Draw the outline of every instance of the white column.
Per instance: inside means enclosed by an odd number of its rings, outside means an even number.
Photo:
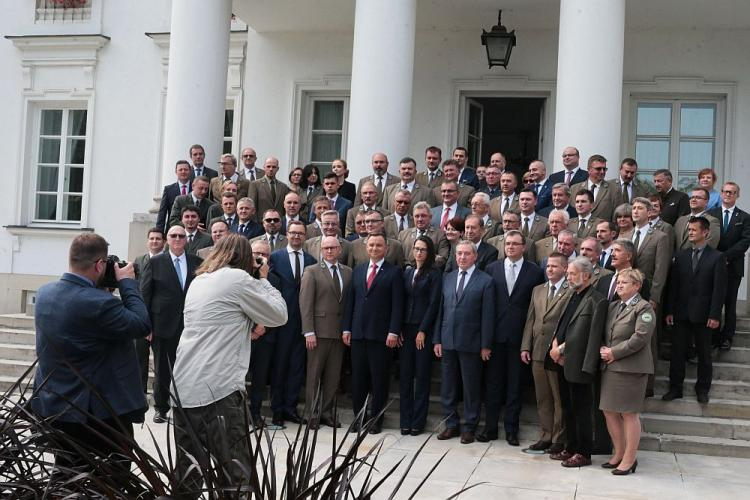
[[[162,185],[174,182],[174,165],[177,160],[184,159],[189,161],[189,146],[196,143],[202,144],[206,152],[205,164],[215,169],[222,150],[224,115],[225,110],[231,12],[232,0],[172,0],[167,95],[166,102],[162,174]]]
[[[619,166],[620,153],[625,7],[625,0],[561,0],[559,34],[554,152],[555,158],[554,166],[556,171],[562,169],[561,152],[567,146],[577,147],[581,153],[581,165],[585,167],[586,159],[593,154],[601,154],[607,157],[610,168]]]
[[[416,0],[356,0],[352,66],[351,92],[347,148],[347,158],[351,178],[355,180],[371,173],[370,158],[374,152],[383,152],[388,155],[391,166],[408,153],[410,128],[415,34]]]

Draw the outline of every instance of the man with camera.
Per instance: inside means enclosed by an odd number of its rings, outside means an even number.
[[[133,263],[120,267],[107,257],[108,244],[99,234],[85,233],[74,238],[69,251],[69,271],[57,281],[45,285],[38,290],[35,312],[37,368],[31,405],[37,416],[51,419],[51,425],[67,434],[86,449],[104,457],[127,446],[133,435],[133,422],[142,422],[147,405],[142,389],[133,339],[145,337],[151,328],[147,310],[138,290]],[[58,441],[55,445],[62,453],[56,453],[56,466],[61,467],[80,466],[93,463],[81,456],[78,446]],[[104,289],[110,286],[118,287],[121,300]],[[104,283],[105,272],[112,283]]]

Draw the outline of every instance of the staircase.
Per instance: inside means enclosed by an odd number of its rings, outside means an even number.
[[[697,366],[688,364],[683,398],[666,403],[659,398],[668,390],[669,362],[660,360],[657,369],[655,388],[656,397],[646,399],[644,412],[641,416],[643,431],[640,448],[646,450],[750,458],[750,316],[739,318],[732,350],[726,353],[714,352],[714,378],[708,405],[698,405],[693,390]],[[33,318],[20,314],[0,315],[0,391],[6,392],[35,360]],[[538,437],[538,418],[534,402],[533,390],[524,390],[520,435],[521,440],[535,441]],[[427,430],[435,429],[442,420],[439,392],[439,364],[434,362],[432,390]],[[392,403],[386,415],[384,426],[391,429],[399,429],[399,406],[398,382],[394,380],[391,386]],[[347,397],[338,403],[342,410],[342,420],[346,422],[349,415],[350,402]]]

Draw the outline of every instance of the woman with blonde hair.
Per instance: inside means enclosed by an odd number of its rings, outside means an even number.
[[[618,234],[617,238],[632,239],[634,228],[634,223],[632,217],[632,206],[627,203],[623,203],[615,208],[614,215],[613,217],[618,229]]]

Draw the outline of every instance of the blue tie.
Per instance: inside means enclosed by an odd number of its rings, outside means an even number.
[[[177,273],[178,279],[180,283],[181,289],[184,289],[184,283],[182,273],[181,271],[180,260],[179,258],[175,258],[174,261],[175,265],[175,269]]]
[[[725,209],[724,212],[723,225],[724,233],[726,234],[728,230],[729,226],[729,210]]]

